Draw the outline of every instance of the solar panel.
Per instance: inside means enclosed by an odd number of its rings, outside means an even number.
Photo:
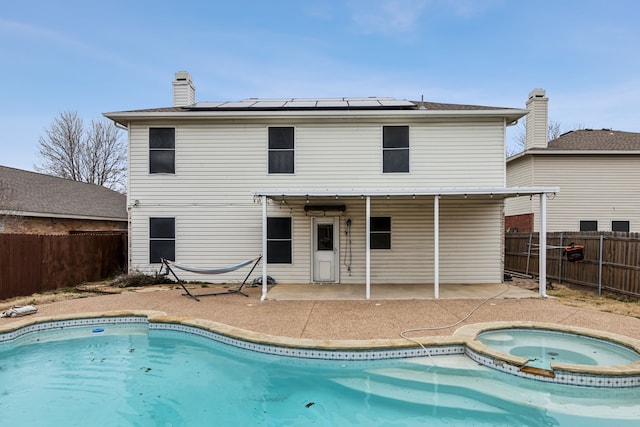
[[[294,100],[296,99],[289,101],[283,106],[286,108],[314,108],[316,105],[317,101],[315,100]]]
[[[381,103],[377,100],[367,99],[350,99],[347,101],[350,107],[361,107],[359,108],[366,107],[381,107]]]
[[[414,108],[415,104],[409,101],[396,99],[387,97],[356,97],[352,98],[263,98],[250,98],[239,101],[223,102],[201,102],[189,107],[191,109],[228,110],[259,109],[269,110],[288,109],[312,109],[317,108],[332,109],[330,108],[343,109],[349,108],[358,109],[374,109],[397,108]]]
[[[189,107],[192,108],[216,108],[225,103],[221,102],[198,102]]]
[[[322,108],[345,108],[349,106],[347,101],[341,100],[336,99],[336,100],[331,99],[329,100],[321,99],[323,100],[318,100],[317,105],[317,107]]]
[[[409,101],[404,100],[386,99],[381,99],[380,102],[383,107],[413,107],[416,105],[415,104]]]
[[[251,108],[281,108],[285,105],[286,101],[284,100],[257,100],[252,106],[251,104]]]
[[[225,109],[248,108],[252,106],[252,105],[256,103],[256,100],[244,100],[246,101],[228,102],[224,103],[219,106],[218,108]]]

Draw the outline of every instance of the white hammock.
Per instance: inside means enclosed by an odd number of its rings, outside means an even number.
[[[162,272],[162,267],[159,274],[163,275],[171,274],[178,282],[185,291],[183,295],[188,296],[198,301],[200,296],[211,296],[237,293],[247,297],[250,296],[241,291],[246,282],[257,266],[262,257],[263,256],[257,256],[259,257],[244,261],[238,264],[231,266],[219,268],[201,268],[177,264],[175,262],[162,258],[163,269],[166,267],[166,272]],[[202,274],[221,274],[234,271],[251,264],[253,263],[253,266],[239,287],[235,289],[229,289],[223,292],[219,292],[204,294],[192,294],[185,285],[185,281],[179,278],[173,270],[172,267],[182,270]]]
[[[168,260],[163,260],[172,266],[182,270],[202,274],[222,274],[234,271],[255,262],[259,257],[255,258],[251,259],[232,266],[217,268],[210,268],[212,269],[194,267],[178,264],[172,261]]]

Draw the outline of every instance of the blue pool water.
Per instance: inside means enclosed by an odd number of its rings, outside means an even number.
[[[144,325],[99,325],[33,334],[0,345],[0,418],[4,425],[51,426],[341,426],[353,425],[374,426],[519,426],[636,426],[640,417],[640,388],[604,389],[547,384],[507,375],[480,366],[463,355],[362,362],[310,360],[262,354],[236,348],[183,332],[147,329]]]
[[[549,362],[598,366],[612,366],[629,364],[640,360],[640,355],[633,350],[613,342],[576,334],[540,329],[523,329],[515,328],[495,330],[480,333],[477,338],[486,345],[502,352],[529,359]]]

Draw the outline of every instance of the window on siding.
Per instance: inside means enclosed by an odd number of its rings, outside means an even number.
[[[150,218],[149,224],[150,246],[150,263],[160,263],[162,258],[175,261],[175,218],[159,218]]]
[[[581,220],[580,223],[580,231],[598,231],[598,222],[593,220]]]
[[[150,174],[163,173],[175,174],[175,128],[149,128],[149,170]]]
[[[383,126],[383,173],[409,173],[409,126]]]
[[[391,249],[391,217],[370,217],[370,249]]]
[[[617,232],[629,232],[630,226],[630,225],[629,221],[612,221],[612,231]]]
[[[295,156],[294,143],[294,127],[269,127],[268,132],[268,172],[271,174],[290,174],[294,173],[294,160]]]
[[[267,263],[272,264],[292,264],[292,230],[290,217],[269,217],[267,220]]]

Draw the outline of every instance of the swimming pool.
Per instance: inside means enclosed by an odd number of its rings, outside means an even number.
[[[640,417],[640,388],[607,389],[550,384],[515,377],[481,366],[462,354],[398,359],[361,360],[353,353],[350,360],[326,360],[327,355],[307,349],[304,358],[262,353],[213,341],[202,328],[129,317],[108,319],[84,319],[35,325],[28,331],[22,328],[5,335],[0,348],[0,412],[3,422],[10,425],[51,426],[94,425],[187,426],[234,425],[294,426],[301,425],[390,425],[530,425],[632,426]],[[303,350],[273,348],[273,352],[297,352]],[[347,355],[336,351],[336,359]]]
[[[559,363],[598,366],[609,366],[624,365],[640,361],[640,354],[634,350],[611,341],[604,340],[583,335],[544,329],[518,328],[508,328],[483,332],[478,335],[478,339],[485,344],[497,350],[534,361],[538,361],[544,364]]]

